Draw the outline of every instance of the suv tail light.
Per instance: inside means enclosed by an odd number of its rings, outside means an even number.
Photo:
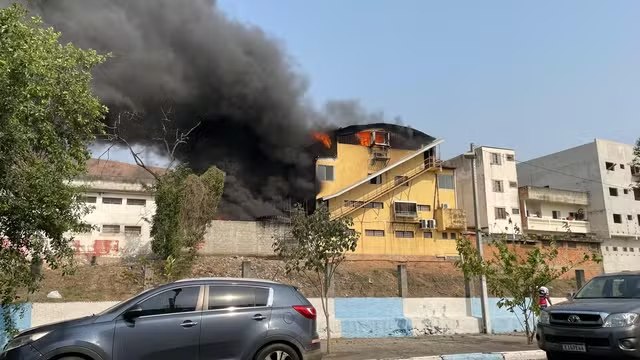
[[[303,316],[308,319],[315,320],[317,315],[316,309],[313,306],[309,305],[308,306],[304,305],[296,305],[298,306],[293,306],[293,309]]]

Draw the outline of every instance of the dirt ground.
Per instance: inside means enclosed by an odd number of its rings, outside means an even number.
[[[122,300],[142,290],[144,277],[141,262],[128,262],[130,263],[79,264],[74,275],[62,276],[59,271],[45,270],[44,277],[40,291],[27,297],[31,301],[91,301]],[[335,295],[339,297],[391,297],[398,296],[397,263],[389,261],[347,261],[341,265],[335,276]],[[251,276],[290,284],[298,287],[308,297],[318,297],[318,292],[305,277],[294,274],[286,274],[282,261],[274,259],[238,257],[223,257],[210,256],[197,258],[191,269],[176,278],[193,277],[240,277],[242,261],[251,261]],[[461,297],[465,295],[463,276],[450,262],[436,261],[434,262],[408,262],[407,266],[409,297]],[[146,280],[152,285],[169,281],[162,275],[162,268],[157,264],[147,263],[153,270],[153,276]],[[564,295],[573,290],[574,281],[561,281],[551,286],[552,293]],[[59,300],[48,299],[46,295],[56,289],[64,297]]]
[[[496,335],[492,336],[482,335],[458,335],[454,336],[434,336],[410,338],[357,339],[337,339],[332,342],[332,353],[325,357],[329,359],[344,360],[393,359],[452,354],[492,352],[519,351],[538,350],[537,345],[527,345],[525,337],[517,335]]]

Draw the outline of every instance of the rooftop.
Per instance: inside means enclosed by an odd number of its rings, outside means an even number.
[[[89,159],[87,162],[87,173],[81,176],[80,179],[89,180],[106,180],[130,182],[153,182],[155,179],[148,171],[137,165],[133,164],[110,160],[98,159]],[[151,170],[161,174],[165,172],[166,168],[154,167],[149,167]]]

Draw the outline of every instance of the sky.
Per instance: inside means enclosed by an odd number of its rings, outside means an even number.
[[[372,111],[382,111],[390,118],[401,116],[403,123],[446,141],[441,148],[444,159],[467,151],[470,141],[480,145],[514,148],[520,160],[526,160],[602,138],[632,144],[640,133],[640,1],[525,1],[325,0],[308,1],[290,0],[219,0],[218,5],[235,20],[257,26],[280,43],[297,67],[310,81],[309,98],[319,106],[330,99],[355,99]]]

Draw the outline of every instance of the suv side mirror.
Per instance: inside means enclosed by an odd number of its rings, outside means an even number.
[[[142,315],[143,310],[140,305],[136,305],[124,312],[123,316],[125,320],[132,320]]]

